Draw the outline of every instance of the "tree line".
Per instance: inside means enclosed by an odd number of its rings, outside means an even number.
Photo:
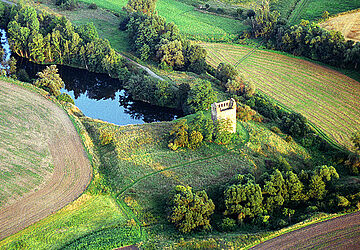
[[[188,233],[194,230],[211,228],[210,220],[215,211],[215,206],[219,207],[223,219],[215,226],[221,231],[232,231],[247,224],[254,225],[263,228],[277,229],[305,219],[312,213],[321,211],[328,212],[334,212],[357,209],[360,205],[359,201],[360,193],[355,193],[351,190],[341,188],[337,182],[339,175],[334,167],[324,165],[311,170],[302,170],[299,174],[292,171],[282,171],[275,169],[265,173],[256,180],[253,174],[240,174],[225,188],[220,199],[216,202],[209,198],[205,191],[193,192],[190,186],[176,186],[175,193],[171,202],[169,219],[182,233]]]
[[[282,19],[277,11],[272,11],[269,7],[269,1],[264,0],[255,10],[255,16],[250,18],[248,21],[252,29],[252,35],[255,37],[261,37],[265,39],[269,48],[287,52],[298,56],[302,56],[334,66],[338,67],[354,69],[359,71],[360,57],[360,43],[349,40],[345,40],[344,36],[338,31],[329,31],[322,28],[317,24],[303,19],[298,25],[289,26],[286,20]]]
[[[206,71],[207,65],[205,60],[206,58],[206,51],[198,45],[192,44],[180,34],[178,27],[172,22],[168,23],[165,18],[160,16],[155,13],[155,1],[148,0],[138,1],[134,1],[130,0],[125,9],[128,10],[128,15],[120,25],[120,29],[129,31],[130,44],[131,44],[133,50],[141,60],[146,60],[151,59],[159,63],[159,66],[165,69],[171,69],[189,71],[197,73],[202,73]]]
[[[57,64],[73,66],[87,69],[92,72],[101,73],[105,73],[114,78],[118,78],[122,80],[126,79],[129,75],[129,71],[123,58],[111,48],[109,41],[100,38],[95,27],[92,23],[82,25],[77,27],[73,26],[69,20],[64,17],[58,17],[44,11],[38,12],[32,7],[19,4],[20,5],[9,7],[4,7],[0,13],[2,17],[1,27],[6,28],[8,35],[9,42],[13,52],[34,62],[38,63]]]

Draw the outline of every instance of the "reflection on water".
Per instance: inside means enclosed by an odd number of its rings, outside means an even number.
[[[147,103],[132,100],[121,87],[121,83],[118,79],[113,79],[104,74],[98,74],[89,72],[85,70],[62,66],[58,66],[60,76],[65,83],[65,88],[61,91],[67,93],[73,97],[76,105],[80,108],[85,115],[94,118],[120,125],[133,124],[141,124],[145,122],[168,121],[181,117],[182,113],[176,110],[154,106]],[[44,69],[47,66],[32,63],[22,58],[17,58],[18,62],[18,68],[24,68],[32,79],[36,79],[36,73]]]
[[[4,65],[9,61],[11,55],[11,51],[10,48],[6,34],[5,30],[1,29],[0,28],[1,39],[0,37],[1,45],[1,46],[4,50],[4,55],[2,59],[1,57],[0,64],[0,68],[4,69],[9,67],[8,65]]]

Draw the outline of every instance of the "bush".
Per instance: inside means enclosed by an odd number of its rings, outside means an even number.
[[[17,73],[16,74],[18,80],[23,82],[27,82],[30,83],[31,81],[31,80],[28,74],[25,70],[26,69],[19,69]]]
[[[229,218],[224,218],[222,221],[221,225],[220,226],[222,231],[227,231],[225,232],[234,231],[236,228],[236,220]]]
[[[75,105],[75,103],[71,96],[70,95],[66,93],[63,93],[58,96],[57,97],[58,100],[61,101],[70,103]]]
[[[210,217],[213,213],[215,208],[213,201],[209,199],[205,191],[193,193],[191,187],[178,185],[175,189],[176,193],[173,198],[172,203],[172,211],[169,220],[176,225],[180,232],[188,233],[197,228],[209,229],[211,228],[210,221]]]
[[[98,7],[95,3],[91,3],[88,8],[90,9],[94,9],[94,10],[98,8]]]
[[[100,137],[99,137],[101,144],[102,145],[104,146],[109,144],[114,141],[114,136],[113,132],[112,132],[106,128],[100,128]]]

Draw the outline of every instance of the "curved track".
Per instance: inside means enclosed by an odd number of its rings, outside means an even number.
[[[312,248],[321,249],[357,249],[360,245],[360,212],[346,215],[323,222],[311,225],[295,231],[290,232],[259,244],[251,249],[314,249]]]
[[[6,91],[11,93],[11,99],[20,98],[27,101],[27,105],[33,105],[35,109],[40,106],[44,106],[50,110],[51,117],[55,122],[52,124],[44,124],[44,129],[48,128],[42,135],[48,146],[54,167],[52,175],[40,186],[36,189],[13,202],[0,208],[0,240],[17,232],[42,219],[62,208],[78,197],[85,190],[91,179],[91,170],[90,163],[83,148],[81,140],[67,114],[60,108],[50,101],[36,93],[27,90],[16,85],[0,81],[0,91]]]

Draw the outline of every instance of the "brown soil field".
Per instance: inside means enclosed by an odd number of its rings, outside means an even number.
[[[357,213],[346,215],[323,222],[311,225],[303,228],[277,237],[259,244],[251,249],[326,249],[359,249],[360,243],[360,212]]]
[[[0,176],[1,186],[11,183],[14,186],[27,186],[26,190],[19,194],[16,189],[11,189],[11,184],[5,191],[0,188],[3,196],[12,196],[12,199],[7,199],[0,207],[0,240],[23,229],[62,208],[77,198],[85,190],[91,179],[91,167],[80,138],[67,114],[53,102],[36,93],[11,83],[0,81],[0,126],[6,123],[9,128],[6,133],[0,134],[0,173],[12,173],[5,179]],[[14,171],[14,166],[28,171]],[[35,176],[36,182],[30,177]],[[30,158],[28,152],[32,152]],[[2,126],[1,131],[5,130]],[[28,172],[32,173],[27,176]]]
[[[339,31],[344,35],[345,39],[352,40],[359,42],[360,42],[360,10],[352,13],[348,13],[331,18],[324,22],[320,24],[321,27],[326,29],[329,30],[334,30]]]

